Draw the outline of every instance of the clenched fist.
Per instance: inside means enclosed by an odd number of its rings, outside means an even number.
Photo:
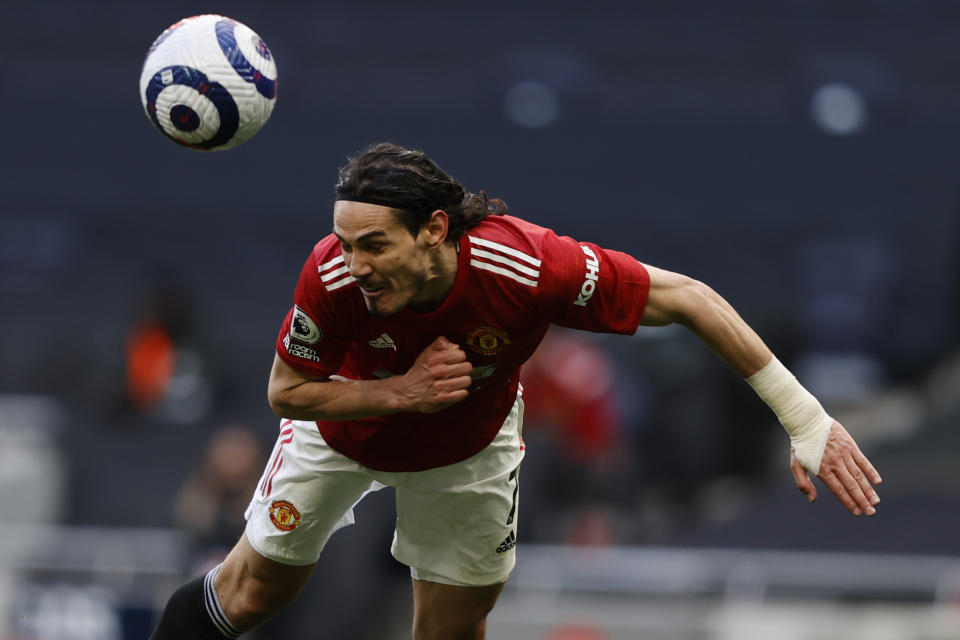
[[[470,374],[473,367],[466,359],[466,354],[455,344],[441,336],[423,350],[409,370],[401,378],[400,389],[411,412],[434,413],[466,398],[468,394],[467,390],[472,381]]]

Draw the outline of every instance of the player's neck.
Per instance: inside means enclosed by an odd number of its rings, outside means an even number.
[[[453,287],[457,275],[459,252],[459,245],[445,242],[430,257],[426,279],[421,291],[409,305],[413,310],[422,313],[434,311],[441,306]]]

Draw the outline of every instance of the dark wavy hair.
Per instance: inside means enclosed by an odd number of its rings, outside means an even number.
[[[449,218],[448,242],[457,243],[464,233],[488,215],[502,215],[508,211],[504,200],[488,198],[484,192],[474,193],[467,191],[461,183],[441,169],[423,151],[407,149],[391,143],[382,142],[370,146],[358,155],[348,158],[348,163],[340,169],[335,192],[338,199],[364,201],[391,207],[404,225],[414,237],[429,220],[432,212],[441,208]]]

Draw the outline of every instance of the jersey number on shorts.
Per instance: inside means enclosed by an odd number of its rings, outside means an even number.
[[[509,475],[508,481],[512,481],[515,483],[515,487],[513,491],[513,495],[512,504],[506,524],[509,525],[513,524],[516,512],[519,483],[518,473],[519,467],[517,467]]]

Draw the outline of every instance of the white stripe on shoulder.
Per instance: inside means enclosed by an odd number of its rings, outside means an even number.
[[[327,282],[345,273],[349,273],[349,269],[346,265],[322,275],[321,276],[321,282]]]
[[[526,262],[536,267],[540,267],[542,261],[525,253],[511,247],[499,243],[474,236],[467,236],[471,243],[477,245],[498,251],[510,255]]]
[[[318,272],[321,273],[339,264],[345,262],[342,254],[327,262],[318,266]]]
[[[483,262],[474,259],[470,259],[470,264],[475,267],[505,276],[523,284],[533,287],[538,287],[538,282],[521,276],[514,272],[500,267],[495,266],[489,263]]]
[[[471,247],[471,255],[490,260],[509,266],[519,272],[536,278],[540,276],[538,271],[503,256],[476,248]]]
[[[355,282],[355,278],[351,276],[347,276],[326,285],[326,291],[333,291],[349,284]]]

